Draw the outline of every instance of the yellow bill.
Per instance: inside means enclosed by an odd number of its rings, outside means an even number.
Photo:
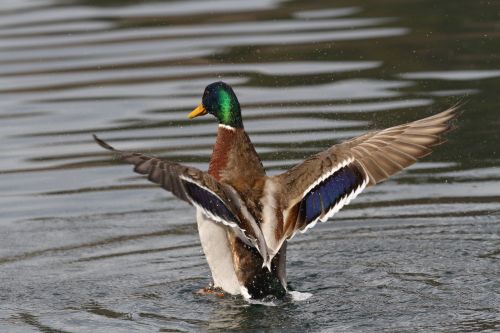
[[[189,113],[188,118],[190,119],[207,114],[207,111],[203,105],[204,104],[199,104],[197,108],[192,111],[193,112]]]

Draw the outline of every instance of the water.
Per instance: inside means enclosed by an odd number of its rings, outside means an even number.
[[[499,124],[500,45],[497,40],[500,3],[481,1],[353,1],[323,2],[261,0],[255,1],[173,1],[11,0],[0,2],[0,332],[189,332],[193,331],[430,332],[500,331],[500,191]],[[305,300],[274,302],[275,306],[251,305],[239,297],[201,297],[192,293],[210,282],[209,272],[198,241],[193,209],[132,173],[130,167],[114,161],[91,140],[94,132],[119,148],[146,152],[206,169],[217,129],[212,119],[186,120],[186,115],[199,103],[204,86],[221,78],[234,86],[243,107],[245,124],[269,173],[276,174],[312,153],[370,129],[391,126],[440,111],[460,101],[467,101],[455,132],[432,156],[383,184],[368,190],[330,221],[294,238],[289,246],[288,275],[294,290],[313,295]]]

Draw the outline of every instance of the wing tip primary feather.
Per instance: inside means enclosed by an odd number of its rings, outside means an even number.
[[[440,140],[436,143],[430,146],[432,147],[439,145],[447,141],[447,140],[443,138],[443,135],[447,134],[459,128],[459,126],[457,123],[457,118],[463,113],[462,106],[465,105],[465,102],[460,102],[446,110],[440,113],[436,114],[436,117],[441,119],[442,124],[446,126],[441,132],[437,134]]]
[[[108,144],[104,141],[99,138],[98,138],[96,134],[92,134],[94,141],[100,146],[105,149],[113,152],[117,152],[117,150],[115,148]]]

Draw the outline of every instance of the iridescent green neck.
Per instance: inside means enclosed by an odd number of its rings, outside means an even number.
[[[243,128],[240,105],[236,96],[232,88],[227,84],[221,81],[215,82],[207,86],[203,95],[202,102],[203,106],[206,110],[206,112],[212,114],[218,119],[220,124],[223,125],[234,128]]]
[[[218,117],[220,124],[236,128],[241,128],[243,127],[240,108],[239,104],[234,95],[225,90],[221,89],[219,92],[219,113]]]

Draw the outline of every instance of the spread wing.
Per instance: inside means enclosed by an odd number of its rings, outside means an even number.
[[[171,162],[139,153],[121,151],[114,148],[94,135],[94,139],[101,147],[112,152],[126,162],[135,166],[134,171],[140,174],[147,175],[148,180],[159,185],[180,199],[198,208],[213,221],[221,223],[230,227],[249,245],[256,247],[263,257],[267,259],[267,248],[261,232],[257,224],[246,208],[238,193],[230,186],[219,182],[209,174],[198,169]]]
[[[317,221],[325,221],[355,197],[367,186],[375,185],[401,170],[411,165],[421,158],[431,153],[432,147],[444,142],[441,135],[452,129],[451,120],[456,117],[457,106],[438,114],[420,120],[378,131],[374,131],[334,146],[310,157],[303,162],[284,173],[275,177],[275,181],[281,186],[284,196],[281,204],[284,209],[284,223],[282,237],[287,238],[292,237],[297,230],[303,231],[315,225]]]

